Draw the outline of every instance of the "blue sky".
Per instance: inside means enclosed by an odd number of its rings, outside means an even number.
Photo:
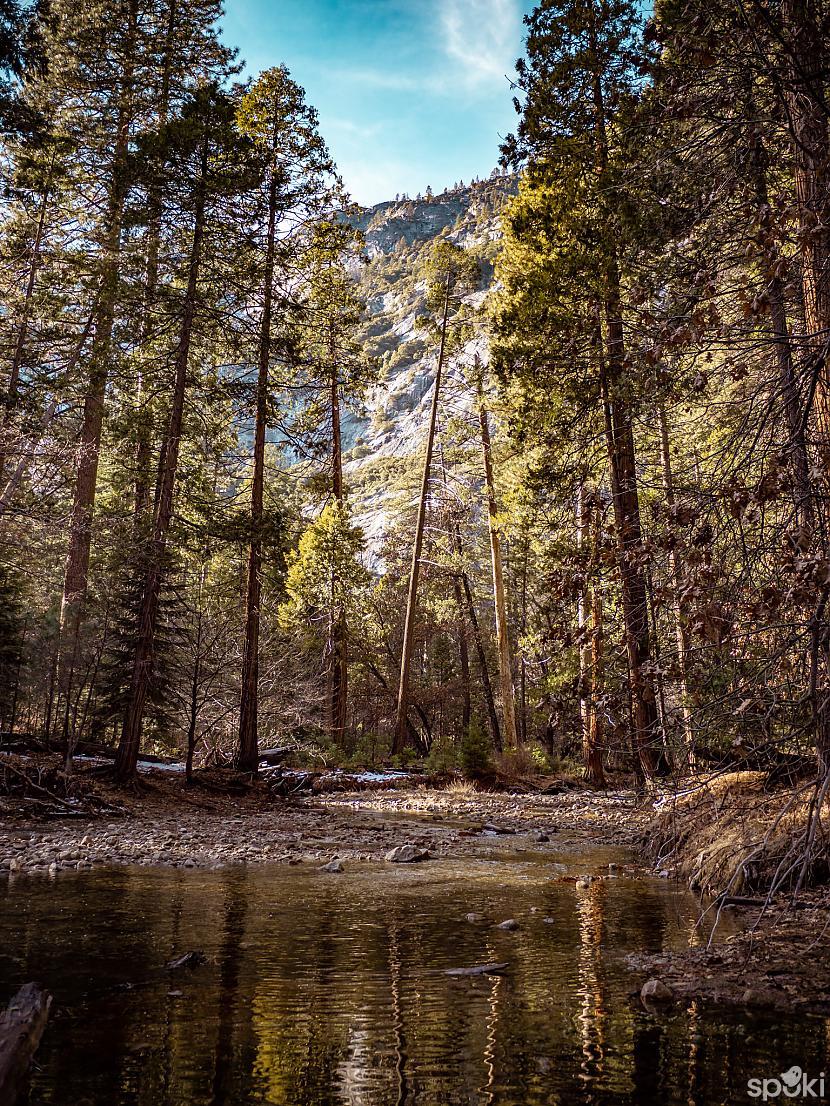
[[[321,129],[350,191],[358,202],[372,204],[404,192],[414,195],[431,185],[436,192],[458,180],[486,175],[497,162],[500,137],[513,129],[515,115],[506,75],[513,75],[515,59],[522,53],[523,13],[532,9],[532,0],[225,0],[224,39],[239,48],[248,76],[275,64],[285,63],[320,114]]]

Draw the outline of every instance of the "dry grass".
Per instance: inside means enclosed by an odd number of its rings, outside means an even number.
[[[477,793],[479,789],[474,781],[465,778],[455,777],[448,782],[442,789],[447,794],[454,797],[469,797]]]
[[[767,774],[760,772],[736,772],[701,778],[685,792],[663,799],[647,836],[649,848],[659,867],[672,868],[695,889],[714,894],[747,895],[797,889],[828,878],[828,842],[824,823],[830,811],[826,796],[826,784],[822,790],[814,781],[791,790],[768,793],[765,789]]]

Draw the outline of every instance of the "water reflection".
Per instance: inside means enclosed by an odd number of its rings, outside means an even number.
[[[818,1018],[771,1019],[692,1006],[653,1018],[630,999],[634,983],[623,962],[628,951],[684,945],[695,932],[696,903],[665,881],[595,880],[587,889],[551,880],[545,866],[520,858],[511,867],[495,860],[433,863],[410,870],[352,865],[344,875],[240,868],[215,873],[120,870],[45,880],[17,879],[0,899],[0,1001],[25,979],[42,979],[55,994],[54,1012],[31,1085],[30,1106],[449,1106],[478,1103],[502,1106],[641,1104],[645,1106],[704,1106],[748,1102],[746,1081],[798,1066],[815,1073],[826,1069],[828,1026]],[[167,973],[164,963],[188,949],[203,949],[209,961],[192,972]],[[445,969],[497,960],[510,963],[505,975],[453,977]],[[520,920],[517,932],[500,931],[491,924],[509,916]],[[467,912],[486,914],[489,923],[469,924]]]

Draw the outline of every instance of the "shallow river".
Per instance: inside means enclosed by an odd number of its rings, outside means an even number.
[[[640,1103],[653,1105],[749,1103],[747,1079],[772,1077],[797,1065],[813,1076],[825,1068],[829,1026],[823,1019],[774,1017],[690,1006],[652,1016],[630,997],[638,981],[625,969],[625,954],[699,942],[696,900],[672,883],[619,876],[595,882],[587,890],[551,880],[551,865],[518,853],[509,865],[497,856],[405,866],[352,863],[342,875],[280,866],[203,871],[138,868],[15,880],[0,886],[0,1003],[26,980],[41,980],[54,994],[53,1011],[32,1078],[30,1106],[323,1106],[416,1106]],[[502,976],[454,977],[445,971],[492,961],[508,962]],[[187,950],[202,950],[208,961],[196,969],[166,972],[164,963]],[[565,860],[571,872],[601,871],[614,853]],[[506,917],[520,922],[515,933],[493,928]],[[487,922],[467,922],[468,912],[486,914]]]

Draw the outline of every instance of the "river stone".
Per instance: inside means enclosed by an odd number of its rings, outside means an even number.
[[[335,858],[320,868],[321,871],[335,873],[341,873],[344,871],[344,867],[342,863],[339,859]]]
[[[757,1005],[764,1004],[764,997],[763,993],[756,989],[750,987],[745,990],[742,995],[742,1003],[745,1005]]]
[[[429,859],[429,852],[412,844],[404,844],[393,849],[385,855],[385,861],[393,863],[402,863],[419,862]]]
[[[520,929],[519,923],[514,919],[510,918],[503,921],[496,926],[496,928],[507,931],[514,931]]]
[[[640,993],[643,1003],[659,1003],[672,1001],[674,996],[672,990],[662,981],[656,978],[651,978],[643,986]]]
[[[479,923],[485,921],[485,915],[480,913],[474,912],[470,912],[465,915],[465,920],[469,923]]]

